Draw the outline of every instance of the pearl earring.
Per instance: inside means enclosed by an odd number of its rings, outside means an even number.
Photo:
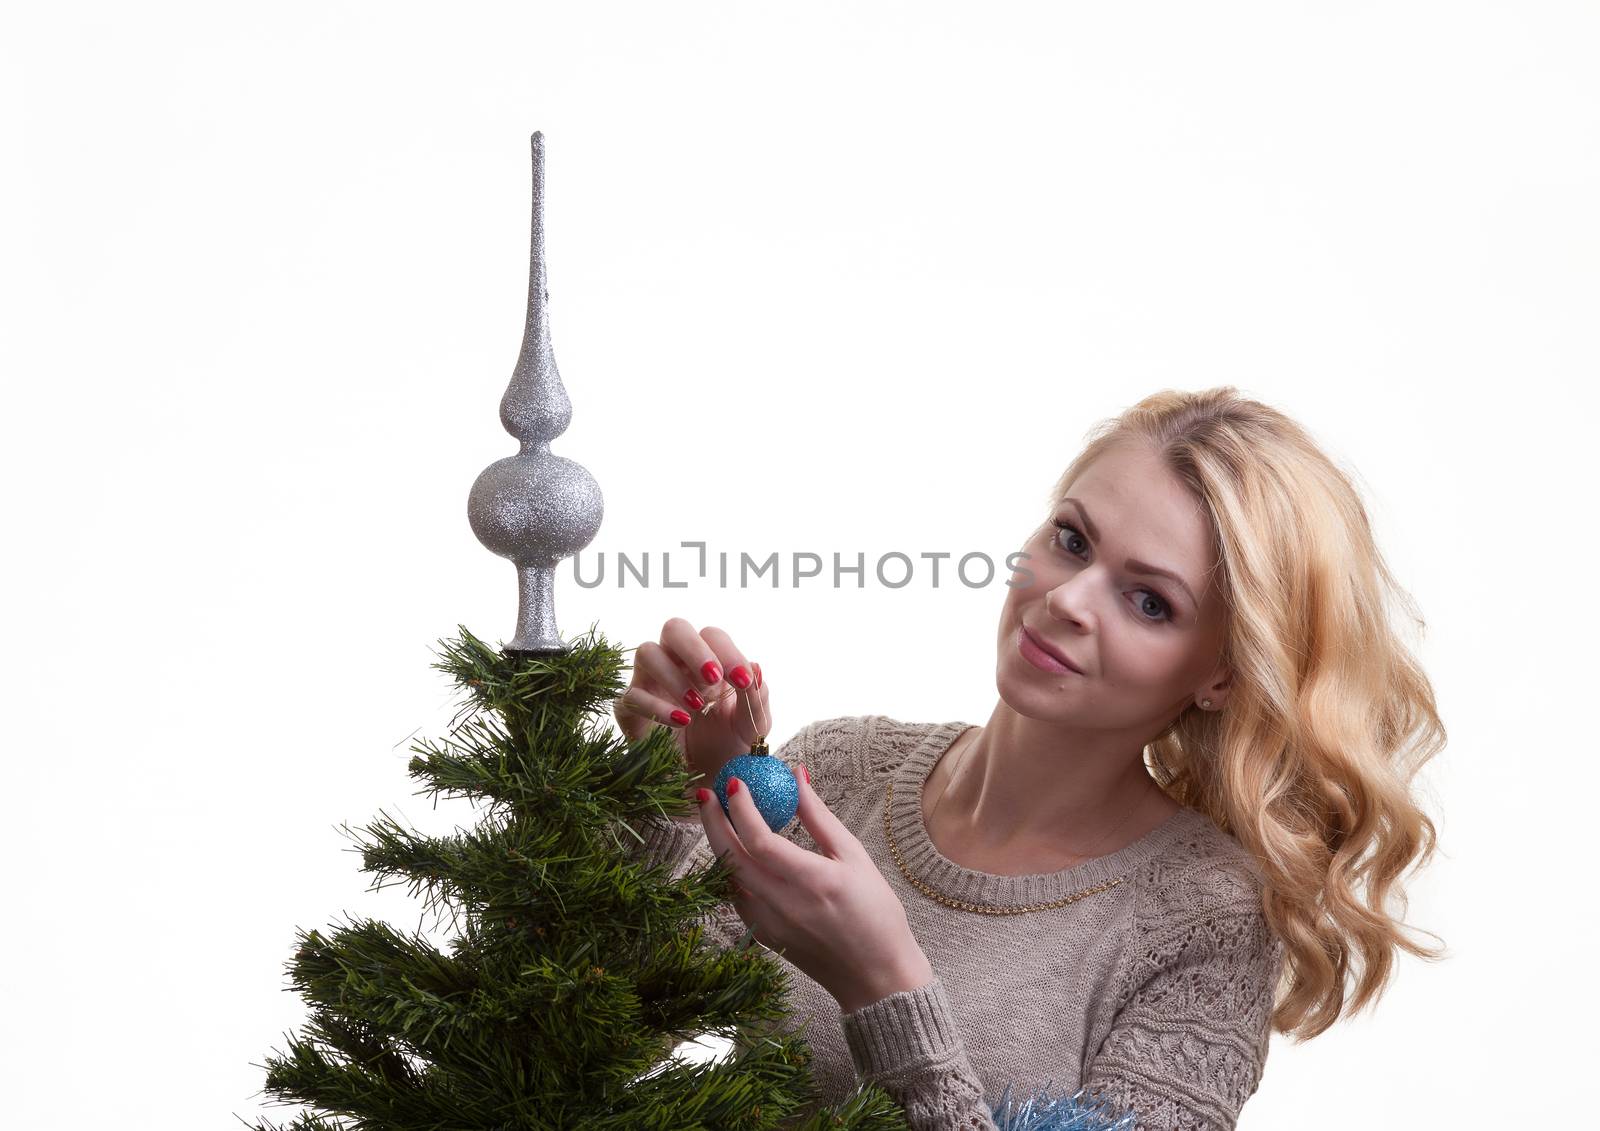
[[[1204,708],[1209,708],[1212,703],[1211,699],[1207,698],[1202,700],[1201,706]]]

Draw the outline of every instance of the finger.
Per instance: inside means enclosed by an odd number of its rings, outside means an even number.
[[[739,690],[747,689],[753,684],[754,678],[748,660],[726,632],[718,627],[708,626],[700,630],[699,634],[716,656],[722,667],[724,677],[730,685]]]
[[[689,711],[701,711],[706,704],[688,672],[680,665],[675,663],[667,651],[658,643],[647,641],[639,644],[635,654],[635,667],[642,683],[653,693],[675,700],[677,704]]]
[[[612,702],[612,712],[622,733],[629,742],[638,742],[656,725],[653,719],[647,714],[635,709],[626,702],[626,692]]]
[[[761,867],[763,876],[776,877],[772,882],[787,883],[793,878],[804,876],[818,861],[814,855],[770,829],[755,803],[747,784],[740,779],[738,789],[733,791],[734,777],[730,777],[728,805],[733,827],[749,859]]]
[[[742,651],[725,631],[709,625],[699,633],[717,655],[724,666],[725,679],[718,691],[721,697],[713,706],[719,716],[743,743],[752,744],[758,735],[764,735],[771,724],[770,716],[765,713],[765,698],[753,702],[751,697],[765,694],[755,690],[755,681],[751,665]]]
[[[748,890],[750,876],[754,867],[742,841],[723,810],[714,790],[706,790],[710,797],[700,802],[700,814],[708,845],[713,855],[725,862],[733,876],[736,886]]]
[[[752,747],[757,737],[771,733],[772,721],[769,704],[769,694],[765,687],[758,690],[752,682],[748,688],[733,691],[732,700],[722,711],[722,715],[735,735],[744,743]]]
[[[865,851],[859,841],[849,829],[828,807],[812,787],[804,767],[797,767],[795,772],[799,798],[797,816],[823,854],[837,860],[858,859]]]
[[[613,712],[629,741],[636,741],[648,732],[652,723],[666,725],[677,731],[687,727],[692,720],[692,715],[674,703],[635,684],[631,686],[614,703]]]
[[[710,701],[721,687],[726,669],[713,649],[691,622],[681,617],[673,617],[664,624],[661,637],[661,646],[670,660],[689,684],[697,690],[703,699]]]
[[[763,925],[772,922],[777,912],[767,897],[773,892],[772,877],[750,855],[730,822],[714,792],[708,791],[711,795],[701,806],[701,818],[711,852],[726,864],[730,872],[732,891],[732,905],[749,929],[748,935],[754,939]],[[735,794],[730,803],[739,797]]]

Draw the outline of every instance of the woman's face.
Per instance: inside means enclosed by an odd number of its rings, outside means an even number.
[[[1082,472],[1045,522],[1030,535],[1003,608],[998,632],[997,683],[1001,698],[1022,716],[1094,730],[1127,731],[1145,739],[1159,733],[1198,693],[1220,699],[1208,686],[1226,674],[1219,661],[1225,629],[1221,597],[1207,582],[1215,559],[1208,523],[1188,489],[1149,450],[1123,447],[1104,454]],[[1024,634],[1076,664],[1078,673],[1056,669]],[[1168,569],[1180,579],[1140,572],[1145,565]]]

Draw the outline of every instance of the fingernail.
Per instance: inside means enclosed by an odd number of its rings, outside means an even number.
[[[721,679],[721,672],[717,663],[713,661],[709,661],[704,664],[700,670],[704,681],[708,684],[713,684],[717,682]]]
[[[751,676],[742,664],[728,671],[728,680],[741,690],[748,688],[751,682]]]
[[[685,712],[679,709],[675,709],[671,713],[670,717],[678,726],[687,726],[691,720],[689,715]]]
[[[705,707],[705,702],[698,692],[691,688],[684,694],[684,700],[689,707],[694,710],[699,710]]]
[[[705,803],[711,799],[713,795],[710,790],[703,788],[698,788],[696,791],[697,800],[701,803]]]
[[[761,667],[758,662],[751,662],[755,673],[755,685],[756,689],[761,689],[763,679]]]
[[[739,792],[740,786],[740,780],[736,777],[731,777],[727,784],[727,792],[730,796]]]
[[[808,770],[802,763],[801,772],[806,783],[810,784],[811,779],[810,779]]]

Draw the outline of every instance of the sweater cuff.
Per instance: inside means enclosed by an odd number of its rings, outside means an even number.
[[[943,983],[937,975],[930,983],[912,990],[894,993],[841,1017],[843,1030],[856,1071],[863,1078],[872,1078],[948,1062],[962,1051],[961,1040]]]
[[[637,855],[647,862],[672,862],[675,866],[687,857],[696,841],[704,837],[703,825],[697,816],[686,818],[658,816],[645,820],[639,831],[644,840],[644,845],[637,850]]]

